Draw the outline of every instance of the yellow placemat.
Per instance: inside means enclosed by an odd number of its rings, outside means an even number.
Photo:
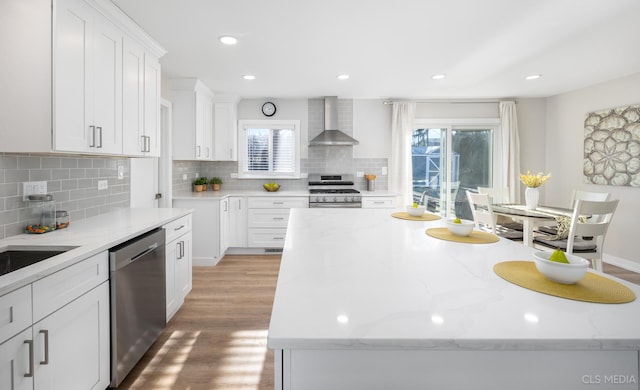
[[[421,216],[420,217],[416,217],[412,216],[406,212],[395,212],[391,214],[392,217],[402,219],[416,221],[434,221],[439,220],[442,218],[440,216],[433,214],[429,213],[425,213]]]
[[[539,272],[532,261],[508,261],[499,263],[494,266],[494,272],[505,280],[522,287],[535,291],[554,296],[581,301],[599,303],[627,303],[635,300],[635,293],[627,287],[613,280],[595,273],[588,272],[582,280],[575,284],[564,284],[551,281]]]
[[[477,230],[473,230],[469,236],[460,236],[452,234],[446,227],[440,227],[438,228],[431,228],[426,230],[426,234],[433,237],[444,240],[456,242],[478,244],[483,244],[494,243],[499,241],[499,237],[493,234]]]

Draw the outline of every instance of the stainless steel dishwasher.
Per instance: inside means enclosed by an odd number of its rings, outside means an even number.
[[[111,249],[110,254],[111,330],[111,387],[117,387],[158,337],[166,326],[165,236],[164,229],[156,229]]]

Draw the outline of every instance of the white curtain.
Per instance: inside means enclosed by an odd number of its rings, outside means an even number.
[[[514,101],[503,101],[499,103],[500,119],[501,123],[500,127],[502,171],[502,181],[509,189],[511,202],[520,203],[520,182],[519,178],[520,172],[520,145],[518,133],[516,105]]]
[[[403,204],[410,204],[413,202],[411,149],[415,108],[415,103],[411,102],[393,102],[392,127],[391,154],[389,180],[389,189],[402,194]]]

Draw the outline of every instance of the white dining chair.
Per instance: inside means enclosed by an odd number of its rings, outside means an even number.
[[[466,193],[467,197],[473,217],[476,229],[481,230],[487,230],[501,237],[516,241],[523,241],[523,232],[508,228],[497,224],[497,216],[493,213],[492,202],[488,194],[482,193],[474,193],[467,190]]]
[[[603,201],[576,200],[567,238],[559,239],[551,239],[555,237],[534,236],[534,246],[558,249],[591,260],[592,266],[596,271],[602,271],[602,257],[605,238],[610,222],[617,207],[619,200]],[[581,216],[598,216],[599,221],[589,221],[593,218],[582,219]]]
[[[498,204],[503,203],[507,204],[511,203],[510,196],[509,187],[480,187],[480,185],[477,189],[478,193],[485,194],[489,195],[491,200],[493,204]],[[497,223],[510,229],[518,230],[519,231],[523,231],[523,224],[507,217],[502,217],[502,221],[498,215]]]
[[[576,201],[580,200],[597,201],[607,201],[610,195],[609,193],[593,192],[578,190],[573,190],[572,193],[571,208],[573,209],[575,207]],[[557,235],[557,226],[554,224],[548,224],[544,226],[540,226],[537,230],[540,232],[545,233],[551,235]],[[594,215],[587,221],[591,223],[600,221],[601,217],[597,215]]]

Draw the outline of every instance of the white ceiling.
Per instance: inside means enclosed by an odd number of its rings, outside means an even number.
[[[198,77],[215,92],[232,93],[245,98],[272,97],[315,97],[331,95],[354,98],[404,98],[419,99],[529,97],[550,96],[635,73],[640,72],[640,0],[370,0],[111,0],[169,51],[161,60],[164,73],[170,77]],[[217,39],[223,35],[234,35],[240,42],[232,47],[222,45]],[[542,78],[532,81],[523,80],[525,75],[540,73]],[[446,73],[444,80],[431,80],[431,74]],[[352,77],[345,81],[336,80],[336,76],[345,73]],[[256,75],[252,82],[241,79],[244,74]]]

